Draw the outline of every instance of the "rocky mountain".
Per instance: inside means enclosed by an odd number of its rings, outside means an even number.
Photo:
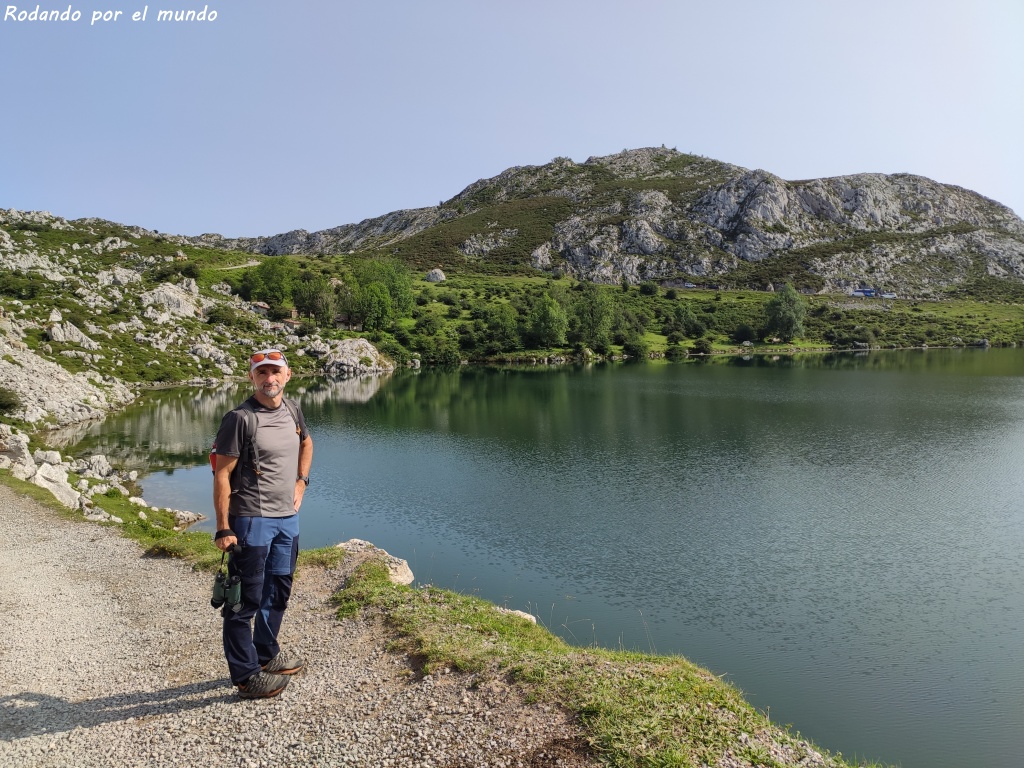
[[[586,160],[582,165],[560,157],[543,166],[513,167],[495,177],[478,181],[438,207],[397,211],[380,217],[313,233],[298,230],[269,237],[228,239],[212,234],[190,239],[193,244],[268,254],[396,253],[417,267],[503,271],[539,270],[602,283],[657,281],[668,286],[689,282],[753,288],[784,281],[821,292],[845,292],[865,285],[905,296],[934,297],[990,279],[1024,280],[1024,222],[1007,207],[971,191],[910,174],[864,174],[789,182],[763,170],[751,170],[665,148],[644,148]]]
[[[96,219],[68,220],[46,213],[0,209],[0,398],[6,418],[24,426],[53,428],[88,422],[130,404],[144,384],[189,383],[207,386],[246,375],[245,357],[254,348],[271,345],[287,350],[293,370],[339,378],[365,371],[382,372],[392,366],[362,339],[322,338],[318,333],[299,337],[288,323],[272,322],[254,304],[242,300],[225,280],[233,271],[255,262],[249,254],[196,248],[185,239]],[[146,425],[145,433],[155,435],[152,425]]]
[[[940,298],[959,292],[987,298],[1024,295],[1024,222],[1005,207],[976,193],[915,176],[868,174],[797,182],[664,148],[630,150],[577,163],[563,157],[541,166],[516,167],[476,183],[437,207],[403,211],[319,232],[296,231],[267,238],[182,237],[96,219],[68,220],[46,213],[0,209],[0,407],[15,424],[50,427],[85,422],[131,401],[144,383],[216,383],[245,374],[244,354],[256,346],[272,344],[289,350],[290,362],[299,372],[344,376],[364,367],[372,353],[343,346],[337,328],[301,337],[287,318],[271,321],[262,308],[239,297],[242,269],[260,262],[253,254],[308,256],[301,267],[309,274],[338,270],[316,261],[322,254],[395,255],[429,276],[445,273],[564,275],[592,282],[765,288],[787,281],[806,291],[850,293],[854,287],[869,286],[907,298]],[[426,331],[404,329],[403,340],[415,358],[433,337]],[[964,322],[940,333],[951,338],[982,334]],[[1019,333],[1011,327],[999,334],[1001,343],[1016,343]],[[450,331],[478,333],[467,320]],[[905,335],[886,340],[891,344],[917,343]],[[837,326],[832,337],[861,333]]]

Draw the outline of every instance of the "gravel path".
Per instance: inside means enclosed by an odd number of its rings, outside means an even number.
[[[387,640],[379,626],[363,620],[336,621],[327,598],[344,581],[344,570],[306,569],[300,574],[282,632],[282,643],[307,659],[307,667],[277,699],[241,701],[229,681],[221,650],[219,614],[209,606],[210,575],[193,572],[180,561],[143,557],[137,545],[111,529],[63,518],[47,508],[0,485],[0,745],[0,766],[15,768],[127,766],[379,766],[467,768],[479,766],[562,766],[577,768],[593,764],[574,749],[581,739],[562,712],[525,705],[499,682],[471,690],[462,676],[447,673],[424,678],[412,674],[407,658],[384,651]]]

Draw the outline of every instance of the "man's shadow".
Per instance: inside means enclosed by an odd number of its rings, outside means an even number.
[[[226,678],[155,691],[120,694],[79,701],[71,701],[55,696],[30,692],[0,696],[0,739],[9,740],[36,735],[61,733],[79,727],[87,728],[109,722],[151,717],[203,708],[218,703],[238,699],[235,689]]]

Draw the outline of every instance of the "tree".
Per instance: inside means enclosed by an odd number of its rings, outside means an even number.
[[[412,288],[412,278],[404,264],[394,259],[377,258],[364,261],[356,265],[354,269],[355,280],[361,287],[365,288],[371,284],[378,283],[383,285],[389,296],[393,310],[398,317],[406,317],[411,313],[414,303]]]
[[[246,271],[242,286],[242,294],[252,301],[264,301],[272,307],[279,308],[292,299],[292,282],[297,273],[295,263],[284,256],[266,258],[261,264]]]
[[[582,284],[573,308],[571,339],[576,343],[603,354],[610,350],[610,333],[613,316],[613,305],[606,293],[594,284],[589,282]]]
[[[566,334],[568,327],[568,318],[564,309],[551,295],[545,292],[535,301],[528,314],[526,324],[528,344],[542,348],[558,347],[566,344]]]
[[[756,332],[754,330],[749,324],[741,322],[732,333],[732,338],[736,343],[741,343],[749,341],[752,342],[757,338]]]
[[[514,308],[506,303],[489,304],[485,313],[486,336],[488,351],[492,353],[517,349],[520,345],[520,339],[518,329],[518,316]]]
[[[628,337],[623,345],[623,352],[635,361],[643,361],[647,359],[650,350],[650,346],[644,337],[639,334],[633,333]]]
[[[659,293],[659,287],[657,283],[652,281],[647,281],[640,284],[640,291],[641,295],[648,296],[657,296]]]
[[[363,321],[363,326],[366,331],[383,330],[391,326],[394,319],[394,310],[390,296],[386,288],[382,283],[374,282],[361,291],[360,311]]]
[[[806,303],[803,298],[790,284],[786,285],[766,302],[764,309],[766,317],[765,336],[776,335],[784,341],[788,342],[804,333],[803,323],[806,313]]]
[[[670,317],[663,326],[663,333],[667,335],[672,332],[680,332],[691,338],[700,338],[707,330],[707,325],[694,314],[688,302],[679,302],[674,306]]]
[[[310,273],[304,273],[293,287],[293,301],[300,314],[314,317],[320,326],[329,326],[333,324],[333,320],[335,308],[335,299],[334,292],[328,280],[321,276],[315,276]]]
[[[695,341],[692,346],[694,353],[704,355],[708,355],[712,353],[713,349],[711,340],[703,336]]]

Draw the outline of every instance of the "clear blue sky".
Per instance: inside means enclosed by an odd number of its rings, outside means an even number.
[[[476,180],[516,165],[542,164],[559,155],[579,161],[629,148],[663,145],[795,179],[869,172],[909,172],[973,189],[1024,214],[1024,1],[1012,0],[476,0],[96,0],[69,4],[83,15],[79,22],[0,21],[0,71],[4,72],[0,118],[0,207],[49,211],[67,218],[94,216],[178,234],[268,235],[300,228],[316,230],[448,199]],[[214,22],[158,22],[157,10],[203,10],[219,14]],[[65,10],[69,0],[30,0],[17,10]],[[90,23],[93,11],[122,10],[116,21]],[[149,5],[145,22],[129,18]]]

